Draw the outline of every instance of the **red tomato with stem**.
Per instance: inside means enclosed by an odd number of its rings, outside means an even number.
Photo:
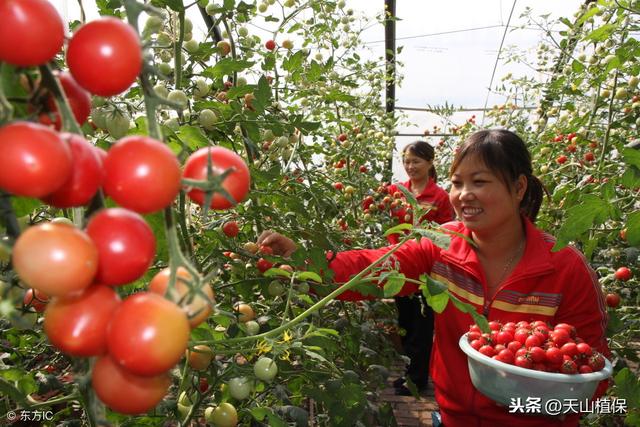
[[[67,141],[71,150],[73,167],[68,179],[60,188],[42,199],[47,204],[60,208],[64,208],[82,206],[88,204],[101,186],[104,178],[104,172],[102,162],[95,147],[78,134],[65,133],[61,135],[63,139]]]
[[[31,307],[37,312],[44,312],[49,301],[49,297],[44,293],[34,289],[30,287],[25,293],[23,300],[23,305],[27,308]]]
[[[48,0],[2,0],[0,4],[0,49],[0,60],[14,65],[26,67],[44,64],[52,60],[62,47],[64,39],[64,23],[55,8]]]
[[[124,300],[112,317],[107,336],[109,354],[126,370],[136,375],[151,376],[160,374],[172,368],[185,353],[190,333],[190,326],[184,311],[174,303],[154,293],[146,292],[141,292],[131,296]]]
[[[132,211],[121,208],[110,208],[101,210],[92,216],[87,224],[86,231],[97,247],[99,260],[96,281],[106,285],[121,285],[132,282],[144,275],[155,258],[156,240],[152,230],[143,217]]]
[[[223,180],[221,186],[231,197],[235,202],[229,201],[222,193],[214,192],[209,206],[213,209],[227,209],[232,207],[243,200],[248,192],[250,185],[250,175],[249,170],[243,159],[234,152],[223,147],[206,147],[195,152],[186,161],[183,174],[184,178],[204,181],[208,178],[209,161],[211,165],[211,176],[218,177],[230,168],[231,172]],[[200,189],[190,189],[188,195],[193,201],[202,206],[206,198],[206,193]]]
[[[204,284],[201,289],[192,291],[188,283],[192,278],[191,274],[183,267],[178,267],[176,274],[175,295],[168,298],[178,302],[189,318],[190,327],[194,328],[207,319],[213,308],[215,302],[213,290],[209,284]],[[170,276],[170,268],[165,268],[154,276],[149,284],[148,291],[164,296],[168,287]]]
[[[90,92],[94,94],[106,97],[116,95],[128,89],[135,81],[142,68],[142,52],[139,38],[135,30],[128,24],[116,18],[108,17],[88,22],[78,29],[69,42],[67,52],[67,62],[71,73],[79,84]]]
[[[139,213],[153,213],[170,205],[180,190],[180,166],[176,156],[165,144],[149,137],[138,135],[132,135],[119,140],[108,152],[104,164],[105,178],[103,187],[107,195],[123,207],[133,210]]]
[[[608,307],[613,308],[617,308],[620,303],[621,298],[620,297],[617,293],[610,293],[606,295],[606,303]]]
[[[116,412],[133,415],[146,413],[157,405],[165,396],[172,382],[170,377],[166,372],[155,376],[139,376],[128,371],[107,355],[98,359],[92,370],[92,387],[102,402]]]
[[[46,309],[44,316],[44,330],[50,342],[61,351],[72,356],[85,357],[103,355],[107,350],[107,344],[106,339],[108,326],[114,312],[121,302],[117,293],[108,286],[96,284],[89,287],[79,294],[66,297],[53,298]]]
[[[91,95],[79,85],[73,78],[70,73],[56,71],[54,73],[58,78],[70,108],[77,123],[81,125],[85,123],[91,112]],[[60,130],[62,126],[61,116],[58,110],[54,96],[50,95],[46,101],[46,112],[41,114],[39,118],[40,123],[47,125],[53,125],[56,130]]]
[[[69,147],[55,131],[43,125],[25,122],[15,122],[0,128],[0,188],[15,195],[30,197],[43,197],[59,189],[69,178],[72,168],[72,153]]]
[[[62,296],[85,289],[92,283],[97,270],[98,258],[98,253],[94,244],[87,234],[70,225],[58,223],[45,223],[30,227],[17,239],[12,252],[12,261],[16,272],[21,279],[30,286],[52,297],[57,296]]]

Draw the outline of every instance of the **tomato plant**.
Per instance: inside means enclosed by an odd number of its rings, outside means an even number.
[[[98,270],[95,278],[99,283],[107,285],[123,285],[134,281],[142,276],[150,266],[155,256],[156,242],[153,232],[142,216],[132,211],[121,208],[110,208],[99,211],[90,218],[86,228],[86,232],[94,243],[98,251]]]
[[[0,49],[0,60],[12,64],[25,67],[39,65],[49,62],[61,50],[64,39],[64,23],[53,5],[45,0],[7,0],[0,4]]]
[[[0,188],[15,195],[34,197],[43,197],[59,189],[67,180],[71,174],[72,164],[72,154],[69,147],[56,132],[42,125],[25,122],[16,122],[0,127]]]
[[[105,174],[104,189],[106,194],[122,206],[140,213],[150,213],[163,209],[172,203],[180,189],[180,168],[176,157],[167,146],[152,138],[141,136],[130,136],[119,140],[108,152],[104,164]]]
[[[130,87],[134,82],[142,67],[142,58],[139,37],[131,26],[115,18],[102,18],[85,24],[76,31],[69,42],[67,53],[67,62],[71,73],[77,82],[88,91],[96,95],[105,96],[117,95]]]

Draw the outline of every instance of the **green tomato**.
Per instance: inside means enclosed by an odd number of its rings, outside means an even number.
[[[262,13],[266,12],[268,8],[268,4],[264,3],[262,3],[258,5],[258,10],[261,14]]]
[[[111,136],[115,139],[119,139],[126,135],[128,131],[130,123],[130,119],[126,114],[119,110],[114,110],[112,114],[108,114],[106,118],[106,129]]]
[[[219,7],[214,3],[210,3],[206,6],[205,11],[206,13],[211,16],[216,14],[216,11]]]
[[[160,17],[154,15],[149,17],[145,23],[144,30],[144,32],[150,34],[154,34],[162,30],[163,24],[163,19]]]
[[[179,122],[177,118],[174,117],[167,120],[163,123],[165,126],[173,130],[173,131],[177,131],[179,128]]]
[[[153,89],[157,96],[161,98],[167,98],[169,93],[169,92],[166,86],[162,84],[156,84]]]
[[[239,27],[237,31],[239,36],[246,37],[249,33],[248,29],[245,27]]]
[[[184,32],[187,33],[192,32],[193,28],[193,26],[192,22],[189,18],[185,18],[184,21]]]
[[[184,91],[180,90],[173,90],[168,94],[167,98],[168,100],[177,104],[178,104],[177,110],[178,109],[183,110],[187,107],[188,103],[188,99]]]
[[[162,62],[157,65],[157,68],[159,72],[163,77],[163,78],[167,78],[171,75],[173,70],[172,71],[171,65],[165,62]]]
[[[266,357],[262,357],[257,360],[254,366],[254,373],[257,378],[263,381],[268,382],[273,380],[277,374],[278,370],[277,364],[270,358]]]
[[[215,112],[209,109],[205,109],[200,112],[199,119],[199,124],[207,130],[212,130],[218,122],[219,118]]]
[[[178,411],[180,415],[182,418],[186,418],[192,408],[192,405],[184,405],[180,403],[178,403],[177,406]]]
[[[197,98],[201,98],[205,96],[210,92],[211,88],[210,86],[205,79],[199,78],[195,80],[194,96]]]
[[[228,385],[229,391],[232,397],[238,400],[243,400],[247,398],[250,394],[252,390],[252,385],[250,381],[245,377],[236,377],[229,380]]]
[[[205,417],[208,422],[212,423],[214,427],[236,427],[238,420],[237,412],[234,406],[228,402],[224,402],[215,408],[209,406],[205,411]]]
[[[193,53],[197,52],[199,48],[199,44],[196,40],[192,39],[191,39],[184,43],[184,47],[188,52],[193,54]]]
[[[162,32],[158,34],[156,41],[157,45],[163,47],[168,47],[173,43],[173,39],[172,38],[169,34],[165,32]]]
[[[260,325],[254,320],[252,320],[245,323],[246,331],[247,329],[247,334],[252,336],[258,334],[260,330]]]
[[[247,83],[247,79],[244,77],[243,76],[239,76],[237,79],[236,84],[238,86],[245,86]]]
[[[285,288],[281,282],[277,280],[274,280],[268,284],[268,294],[273,297],[281,296],[285,292]]]
[[[105,130],[106,128],[107,110],[103,108],[99,107],[98,108],[94,108],[91,112],[91,117],[94,124],[97,128]]]

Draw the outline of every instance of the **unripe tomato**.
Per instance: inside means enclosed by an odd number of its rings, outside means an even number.
[[[44,330],[50,342],[61,351],[72,356],[85,357],[103,355],[107,350],[107,328],[114,312],[121,302],[117,293],[111,287],[96,284],[89,287],[79,294],[74,294],[70,296],[53,298],[46,309],[44,316]]]
[[[256,362],[254,366],[254,373],[257,378],[263,381],[268,382],[273,380],[277,374],[278,368],[275,362],[271,358],[265,357],[260,357]]]
[[[68,142],[72,156],[72,169],[68,178],[62,186],[42,199],[47,204],[60,208],[64,208],[82,206],[88,204],[101,186],[104,178],[104,173],[102,161],[96,148],[80,135],[68,133],[64,133],[60,136]]]
[[[245,323],[246,330],[248,335],[254,335],[258,334],[260,330],[260,326],[259,323],[254,320],[250,320]]]
[[[190,332],[189,323],[185,314],[177,305],[156,294],[148,292],[140,292],[129,297],[124,301],[113,315],[109,328],[107,340],[110,355],[126,370],[136,375],[151,376],[160,374],[172,368],[180,359],[186,350]]]
[[[156,240],[152,230],[143,217],[132,211],[121,208],[110,208],[101,210],[92,216],[87,225],[86,231],[97,247],[99,259],[96,281],[106,285],[123,285],[134,281],[144,275],[155,258]]]
[[[254,319],[255,317],[255,313],[251,306],[247,304],[243,303],[239,303],[234,306],[234,311],[238,312],[238,321],[244,323]]]
[[[626,267],[619,267],[614,274],[614,277],[618,280],[624,281],[628,281],[632,276],[633,275],[630,269]]]
[[[237,412],[234,406],[227,402],[225,402],[214,408],[210,407],[205,410],[205,417],[207,421],[211,422],[214,427],[236,427],[238,420]]]
[[[218,50],[218,51],[222,57],[227,56],[231,51],[231,46],[229,42],[225,40],[220,40],[217,44],[216,46]]]
[[[236,377],[231,379],[230,379],[228,383],[229,391],[232,397],[238,400],[242,400],[247,398],[250,394],[252,390],[252,385],[250,381],[245,377]]]
[[[69,42],[67,52],[67,62],[71,73],[79,84],[92,93],[101,96],[111,96],[116,95],[128,89],[135,81],[142,68],[142,56],[141,45],[136,31],[128,24],[116,18],[106,17],[86,23],[77,30]]]
[[[44,64],[52,60],[62,47],[64,39],[64,23],[53,5],[45,0],[2,0],[0,4],[0,49],[0,62],[5,62],[15,65],[25,67]]]
[[[119,140],[108,152],[104,166],[105,172],[104,190],[106,194],[122,206],[140,213],[153,213],[170,205],[180,190],[180,167],[176,156],[165,144],[149,137],[138,135],[132,135]]]
[[[186,354],[187,361],[190,367],[195,370],[201,371],[206,370],[209,366],[212,360],[214,355],[213,350],[209,347],[205,345],[197,345],[193,347],[193,350],[187,349]]]
[[[213,209],[227,209],[242,201],[245,197],[249,189],[250,183],[250,174],[247,166],[241,157],[232,151],[221,146],[203,148],[192,154],[186,161],[183,174],[185,178],[204,181],[207,180],[209,158],[211,163],[211,174],[217,177],[227,170],[233,169],[224,179],[222,183],[222,188],[233,198],[233,202],[225,198],[223,194],[215,192],[211,200],[210,207]],[[199,189],[191,189],[188,193],[189,197],[198,204],[202,206],[204,204],[206,196],[205,192]]]
[[[145,413],[156,406],[165,396],[172,382],[170,377],[166,372],[155,376],[142,376],[136,375],[123,368],[108,355],[98,359],[93,368],[91,384],[96,394],[102,402],[116,412],[133,415]]]
[[[68,180],[72,170],[72,154],[68,144],[63,141],[58,133],[47,127],[39,124],[24,122],[14,122],[0,128],[0,189],[19,196],[34,197],[43,197],[57,190]]]
[[[82,290],[91,284],[97,271],[98,255],[96,247],[87,234],[70,225],[45,223],[28,228],[17,240],[13,248],[12,257],[15,271],[22,280],[30,286],[50,296],[62,296]]]
[[[176,273],[175,295],[169,297],[175,301],[180,301],[183,309],[188,316],[190,326],[194,328],[207,319],[212,310],[213,305],[215,304],[214,293],[209,284],[204,284],[198,293],[193,293],[189,298],[190,288],[187,282],[192,280],[190,273],[183,267],[179,267]],[[170,268],[165,268],[153,277],[148,288],[149,291],[164,296],[166,292],[170,276]]]
[[[282,295],[284,293],[285,289],[283,285],[280,281],[276,280],[274,280],[268,284],[268,293],[269,295],[274,297]]]

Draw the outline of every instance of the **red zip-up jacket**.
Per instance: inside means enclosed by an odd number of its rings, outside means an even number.
[[[408,277],[415,279],[425,273],[448,286],[449,291],[463,301],[471,304],[489,319],[502,322],[543,320],[553,325],[563,322],[575,325],[578,336],[606,356],[610,356],[605,335],[607,319],[605,302],[595,273],[588,265],[583,255],[571,246],[553,253],[554,238],[534,226],[529,220],[523,218],[527,240],[524,255],[491,300],[487,298],[487,284],[475,251],[463,238],[452,235],[449,249],[441,249],[426,239],[409,241],[396,251],[388,261]],[[431,373],[443,423],[446,427],[549,426],[574,426],[578,424],[578,415],[568,416],[563,420],[551,417],[508,414],[508,408],[499,406],[476,390],[470,379],[466,355],[458,348],[458,340],[474,322],[471,316],[448,304],[445,310],[435,318],[435,339],[431,361]],[[330,266],[335,273],[334,280],[338,283],[344,282],[369,265],[394,246],[384,248],[348,251],[337,254]],[[472,233],[460,222],[449,222],[444,227],[468,236]],[[603,381],[595,395],[600,395],[606,390],[607,382]],[[355,292],[348,291],[348,299],[353,299]]]

